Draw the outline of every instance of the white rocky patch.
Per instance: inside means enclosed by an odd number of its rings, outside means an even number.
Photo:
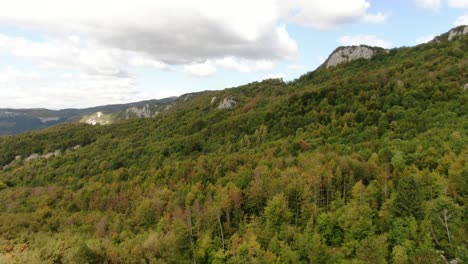
[[[211,100],[211,104],[214,104],[215,103],[217,98],[216,97],[215,95]]]
[[[32,154],[27,158],[24,160],[27,162],[39,159],[41,156],[39,154],[35,153]]]
[[[468,34],[468,26],[466,26],[459,28],[450,30],[449,32],[448,39],[450,41],[454,40],[457,37]]]
[[[102,112],[99,112],[95,113],[96,114],[90,116],[85,122],[86,124],[95,125],[100,123],[100,120],[97,120],[103,116],[103,113]]]
[[[372,48],[365,46],[347,46],[349,47],[345,47],[337,49],[334,53],[333,52],[325,63],[327,68],[336,66],[342,63],[351,61],[356,60],[361,58],[368,59],[372,58],[375,54],[376,53]]]
[[[76,150],[82,147],[80,146],[82,145],[77,145],[71,148],[72,150]]]
[[[147,104],[140,108],[135,106],[131,107],[126,110],[126,119],[128,119],[134,115],[135,116],[138,118],[149,118],[152,116],[149,104]]]
[[[165,109],[166,111],[173,107],[175,104],[175,103],[167,105],[166,105]]]
[[[218,109],[222,110],[226,109],[230,109],[234,108],[237,104],[238,103],[231,98],[224,98],[222,102],[218,105]]]
[[[43,158],[48,159],[54,157],[54,153],[52,152],[50,153],[48,153],[42,156]]]

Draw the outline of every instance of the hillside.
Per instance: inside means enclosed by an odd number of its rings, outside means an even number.
[[[310,72],[291,82],[268,80],[230,89],[197,93],[179,100],[174,106],[152,118],[126,120],[104,126],[70,123],[16,136],[0,137],[0,166],[5,166],[0,175],[0,263],[446,263],[451,260],[468,263],[467,239],[468,151],[468,35],[452,36],[451,31],[426,44],[377,52],[366,59],[358,58]]]
[[[61,123],[80,122],[92,124],[107,124],[131,118],[138,118],[153,117],[172,105],[176,101],[177,97],[172,97],[158,100],[150,100],[126,104],[110,105],[79,109],[64,109],[60,110],[38,109],[0,109],[0,135],[12,135],[45,128],[53,126]]]

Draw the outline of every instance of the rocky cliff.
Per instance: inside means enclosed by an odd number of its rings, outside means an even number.
[[[340,47],[335,50],[324,63],[325,67],[328,68],[336,66],[343,63],[353,61],[359,59],[369,59],[381,52],[389,52],[382,48],[376,47],[372,47],[364,45],[359,46],[350,46]]]

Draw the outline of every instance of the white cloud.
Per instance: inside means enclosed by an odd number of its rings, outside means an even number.
[[[466,15],[465,15],[458,17],[454,23],[455,26],[466,25],[468,25],[468,14]]]
[[[208,77],[213,75],[217,72],[217,68],[209,61],[207,61],[203,63],[192,63],[184,66],[186,72],[195,77]]]
[[[381,12],[379,12],[375,14],[368,13],[363,17],[363,21],[366,22],[375,24],[382,23],[390,16],[387,14],[385,14]]]
[[[375,46],[384,48],[388,48],[392,46],[393,45],[389,42],[379,38],[377,36],[373,35],[356,35],[354,36],[343,36],[339,38],[339,42],[343,45],[349,46],[354,45],[360,45],[362,44],[371,46]]]
[[[235,71],[240,72],[246,73],[255,72],[262,72],[271,71],[275,65],[273,61],[265,60],[252,61],[246,60],[240,60],[233,57],[228,57],[213,61],[212,63],[227,70]]]
[[[247,0],[229,1],[207,0],[150,1],[144,0],[125,1],[101,0],[97,2],[93,0],[71,1],[45,0],[39,1],[18,0],[9,2],[7,7],[0,9],[0,23],[31,28],[58,34],[77,34],[114,48],[150,54],[153,59],[168,64],[185,64],[228,56],[234,56],[249,59],[271,59],[282,60],[297,56],[297,44],[278,23],[280,18],[278,7],[273,0],[263,0],[251,1]]]
[[[421,7],[423,8],[430,9],[434,11],[438,11],[441,5],[441,0],[416,0],[416,4]]]
[[[283,15],[290,22],[302,25],[309,26],[321,29],[330,29],[341,25],[359,20],[365,16],[367,11],[370,6],[369,2],[365,0],[330,0],[326,1],[318,0],[291,0],[287,1],[279,1]]]
[[[0,11],[0,25],[12,28],[25,28],[46,39],[40,41],[0,34],[0,51],[28,60],[41,72],[40,79],[33,81],[26,75],[17,74],[15,82],[4,80],[12,80],[12,73],[0,73],[3,79],[0,85],[0,90],[7,89],[17,95],[13,101],[23,106],[38,106],[42,102],[47,107],[51,101],[57,101],[56,106],[82,106],[133,101],[148,95],[139,90],[132,73],[133,68],[148,67],[163,70],[175,69],[174,65],[182,65],[186,72],[194,76],[211,76],[221,70],[249,73],[254,72],[271,72],[279,61],[297,58],[298,46],[282,23],[291,23],[321,29],[329,29],[357,21],[376,23],[385,20],[383,13],[369,14],[369,0],[329,0],[325,2],[320,0],[243,0],[231,1],[209,0],[179,0],[175,1],[155,0],[135,0],[131,1],[99,0],[64,1],[60,0],[16,0],[5,2]],[[41,73],[51,73],[50,68],[61,73],[45,77]],[[7,102],[3,94],[0,103]]]
[[[426,43],[434,39],[435,36],[433,35],[427,35],[419,37],[415,40],[416,44],[421,44]]]
[[[448,0],[448,3],[449,7],[456,8],[468,8],[468,0]]]
[[[5,72],[1,73],[0,76],[0,85],[2,85],[10,83],[14,84],[21,80],[30,80],[34,81],[40,79],[41,76],[39,72],[35,71],[27,72],[20,71],[11,67],[8,67]]]
[[[286,0],[244,0],[230,1],[208,0],[180,0],[176,1],[148,0],[121,1],[109,0],[101,0],[97,2],[93,0],[71,1],[49,0],[36,1],[24,0],[9,1],[0,11],[0,24],[5,24],[36,29],[54,34],[77,34],[115,48],[140,52],[150,54],[154,60],[168,64],[184,64],[229,56],[257,60],[261,59],[280,60],[292,58],[297,55],[297,46],[284,27],[278,24],[285,19],[289,22],[322,29],[328,29],[363,19],[370,22],[380,22],[385,17],[380,13],[373,15],[366,13],[371,4],[366,0]]]
[[[155,95],[146,93],[138,88],[135,80],[132,76],[119,78],[111,76],[80,74],[61,74],[58,76],[47,76],[35,71],[22,71],[11,67],[0,73],[0,102],[2,102],[2,107],[21,108],[44,107],[57,109],[62,108],[75,107],[80,108],[99,105],[103,105],[111,103],[122,103],[141,100],[145,99],[154,98]]]
[[[198,77],[206,77],[213,76],[218,70],[219,67],[225,70],[245,73],[260,72],[265,72],[273,70],[276,64],[272,61],[264,60],[252,60],[238,59],[234,57],[224,57],[226,58],[211,60],[207,60],[202,63],[193,63],[184,65],[186,72],[193,76]]]
[[[106,47],[90,40],[83,40],[76,36],[72,36],[59,39],[49,39],[43,42],[34,42],[25,38],[13,37],[0,34],[0,51],[7,51],[17,57],[26,58],[31,60],[39,67],[45,69],[52,68],[57,69],[76,69],[84,72],[88,74],[109,75],[118,75],[127,74],[129,66],[138,67],[151,67],[163,70],[169,67],[167,64],[153,60],[146,55],[141,53],[113,48]]]

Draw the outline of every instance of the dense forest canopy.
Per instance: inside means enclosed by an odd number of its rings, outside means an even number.
[[[0,165],[7,165],[0,175],[0,263],[444,263],[449,260],[468,261],[467,239],[468,149],[468,36],[462,36],[452,41],[441,40],[414,47],[394,49],[367,60],[358,60],[331,68],[320,68],[291,82],[268,80],[230,89],[198,93],[155,118],[129,120],[106,126],[78,124],[65,124],[35,132],[0,138]],[[236,100],[235,108],[219,110],[218,103],[225,98]],[[60,150],[57,156],[26,161],[33,152],[42,155]]]

